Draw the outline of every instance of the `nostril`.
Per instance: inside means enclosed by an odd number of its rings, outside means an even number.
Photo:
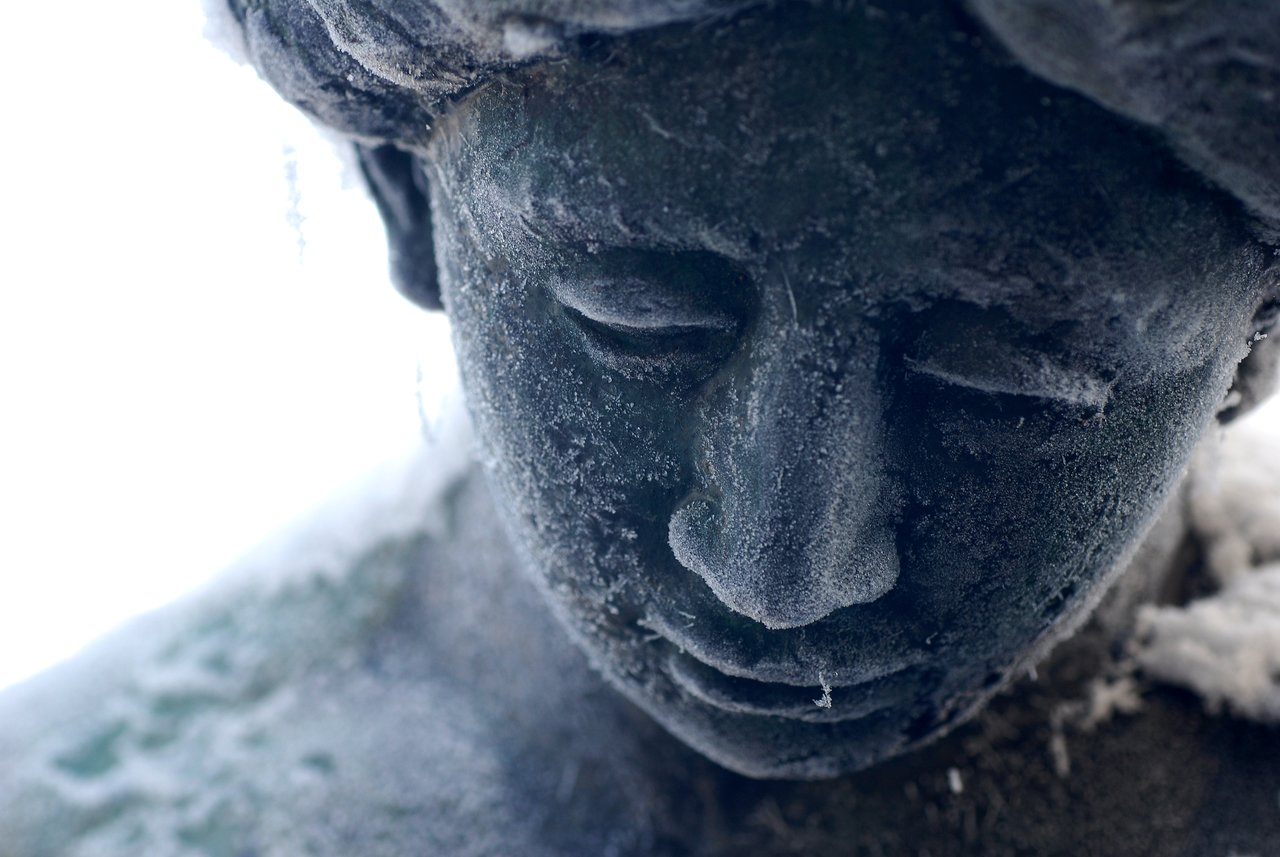
[[[731,544],[727,541],[725,514],[719,503],[704,494],[698,494],[689,498],[671,517],[668,530],[669,546],[679,563],[701,578],[720,602],[734,612],[752,619],[771,629],[786,628],[806,624],[818,616],[797,616],[794,603],[797,595],[803,600],[802,587],[796,587],[786,570],[774,566],[781,556],[754,555],[749,562],[743,555],[743,534],[737,533],[737,544]]]
[[[795,628],[810,624],[841,608],[875,601],[893,588],[898,575],[898,558],[892,535],[886,528],[861,526],[839,534],[828,532],[829,527],[788,530],[776,515],[759,514],[742,521],[726,520],[726,511],[717,499],[701,493],[689,497],[672,515],[668,529],[668,543],[677,561],[704,581],[718,600],[731,610],[773,629]]]
[[[671,517],[668,529],[668,541],[675,558],[685,567],[709,582],[716,576],[715,567],[723,562],[723,552],[720,544],[722,528],[718,506],[704,495],[697,495],[688,499]]]

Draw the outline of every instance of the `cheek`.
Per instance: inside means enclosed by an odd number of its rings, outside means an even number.
[[[686,478],[679,447],[675,415],[680,409],[666,393],[603,372],[591,362],[543,292],[496,275],[475,275],[484,268],[464,261],[449,278],[445,293],[468,404],[474,420],[482,455],[506,517],[506,525],[556,599],[598,611],[601,602],[662,565],[652,560],[665,549],[666,520]]]
[[[996,646],[992,628],[1002,628],[1002,647],[1027,645],[1083,603],[1134,546],[1178,479],[1227,382],[1222,361],[1211,361],[1197,369],[1138,387],[1116,386],[1106,410],[1095,419],[1043,409],[1040,413],[1001,415],[938,398],[899,433],[912,453],[906,474],[911,500],[904,525],[904,577],[920,586],[919,598],[943,612],[955,612],[947,603],[983,606],[965,608],[960,622],[972,624],[976,638]]]

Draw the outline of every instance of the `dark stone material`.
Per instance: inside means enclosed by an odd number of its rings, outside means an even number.
[[[725,766],[756,776],[822,777],[857,769],[928,741],[962,720],[1088,608],[1153,516],[1227,392],[1270,287],[1270,249],[1259,243],[1240,204],[1202,182],[1146,132],[1023,71],[956,10],[913,3],[890,16],[797,7],[740,16],[717,30],[662,28],[597,43],[573,58],[511,72],[456,104],[418,155],[430,181],[445,307],[451,316],[468,401],[514,539],[558,615],[608,679],[675,734]]]
[[[1148,687],[1140,714],[1078,717],[1080,700],[1120,675],[1132,611],[1142,597],[1194,588],[1194,544],[1154,537],[1103,613],[1044,662],[1047,651],[1083,626],[1172,496],[1204,431],[1259,399],[1273,377],[1277,276],[1280,6],[1151,0],[907,0],[890,3],[574,0],[232,0],[251,58],[287,99],[352,137],[387,228],[398,287],[417,302],[447,311],[492,500],[470,477],[452,487],[446,531],[388,543],[363,557],[387,591],[353,577],[344,596],[308,594],[293,610],[330,617],[333,639],[286,636],[293,656],[218,717],[179,711],[184,727],[135,752],[216,779],[227,800],[180,827],[198,853],[271,854],[284,818],[299,817],[312,853],[1171,855],[1275,850],[1280,749],[1267,727],[1204,717],[1194,698]],[[51,758],[52,779],[98,780],[128,768],[132,720],[92,720],[82,739]],[[111,835],[160,844],[165,814],[121,787]],[[38,785],[22,792],[9,816],[58,817]],[[257,736],[261,757],[224,755],[241,734]],[[208,741],[198,763],[168,754]]]

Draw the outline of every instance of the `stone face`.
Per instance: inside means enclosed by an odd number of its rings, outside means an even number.
[[[1268,255],[1241,206],[1193,177],[1159,141],[1088,100],[1044,83],[1015,66],[964,18],[917,6],[883,18],[794,7],[740,17],[719,41],[680,27],[619,37],[582,56],[521,70],[475,93],[439,123],[431,145],[414,152],[430,182],[443,301],[452,321],[464,385],[507,524],[552,607],[609,681],[681,739],[730,769],[755,776],[824,777],[856,770],[929,741],[962,720],[1090,609],[1179,477],[1193,447],[1226,395],[1267,289]]]

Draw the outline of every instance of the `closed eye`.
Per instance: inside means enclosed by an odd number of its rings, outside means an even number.
[[[935,358],[916,359],[907,358],[905,362],[909,371],[948,385],[966,388],[974,392],[991,395],[1014,396],[1041,400],[1095,413],[1103,412],[1110,398],[1111,384],[1092,374],[1055,365],[1042,355],[1017,354],[983,357],[971,355],[959,364]]]
[[[631,344],[641,348],[655,348],[675,344],[708,333],[732,331],[735,326],[729,323],[718,323],[636,324],[613,320],[609,321],[593,318],[566,305],[565,310],[580,326],[598,336],[616,341],[620,345]]]
[[[991,399],[998,413],[1030,416],[1049,407],[1066,410],[1084,418],[1094,418],[1105,412],[1115,382],[1097,373],[1098,363],[1070,325],[1041,323],[1033,328],[1026,319],[1016,318],[1003,308],[978,306],[960,301],[943,301],[912,318],[913,342],[907,347],[903,365],[908,372],[954,390]]]
[[[702,378],[711,372],[735,349],[752,297],[748,279],[728,260],[715,254],[697,251],[670,251],[616,248],[576,257],[571,264],[546,278],[547,292],[579,334],[585,350],[595,361],[630,376],[667,380]]]
[[[658,369],[671,371],[682,368],[698,370],[711,369],[732,350],[737,337],[737,326],[726,324],[671,324],[659,326],[644,326],[594,319],[571,307],[564,306],[565,315],[581,331],[587,351],[593,358],[609,367],[627,374]]]

